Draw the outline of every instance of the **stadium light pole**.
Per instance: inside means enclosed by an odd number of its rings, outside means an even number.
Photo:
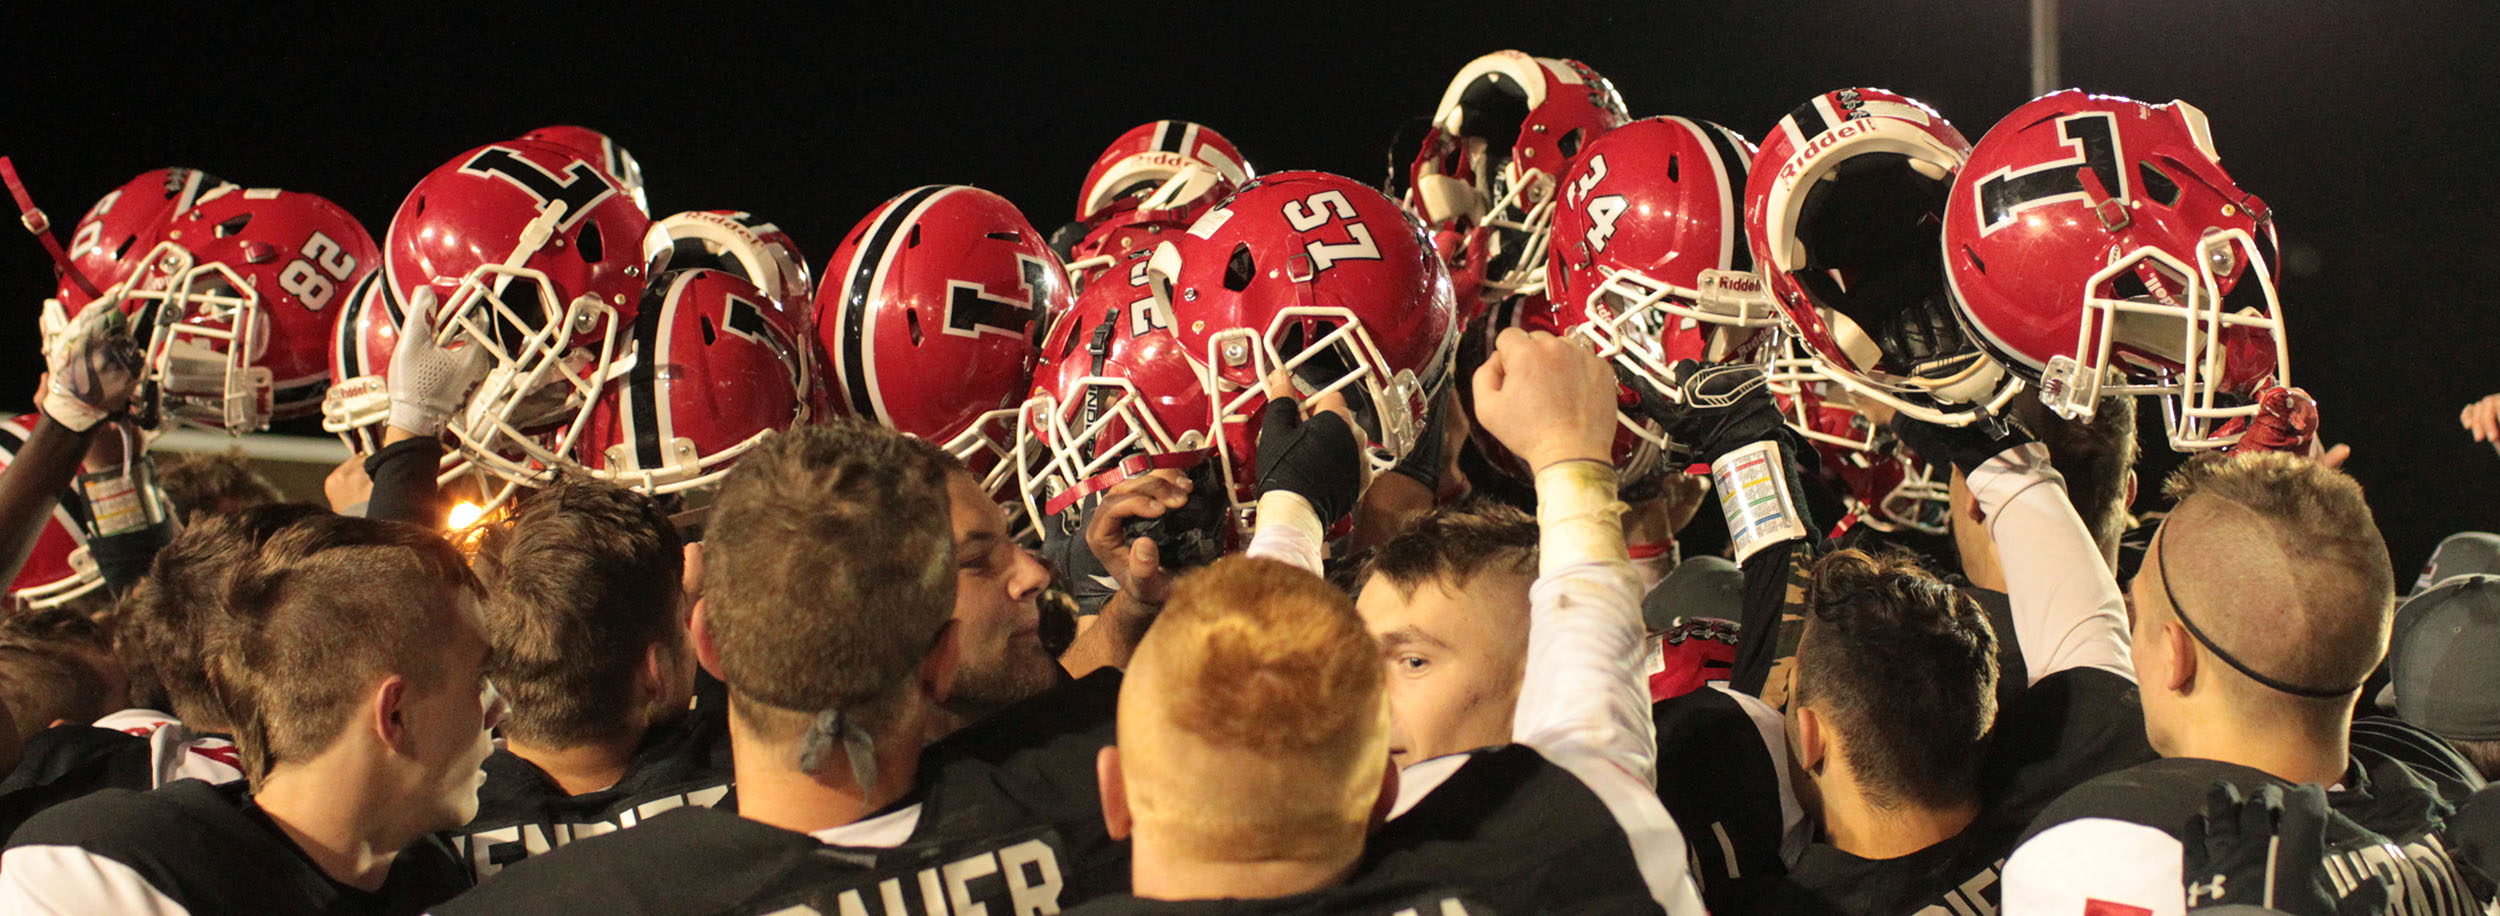
[[[2032,97],[2036,98],[2061,88],[2058,75],[2058,0],[2031,0],[2030,7],[2031,14],[2030,51]]]

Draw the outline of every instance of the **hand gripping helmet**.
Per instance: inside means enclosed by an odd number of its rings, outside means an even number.
[[[49,607],[81,597],[105,585],[99,568],[87,553],[85,529],[86,499],[73,488],[62,492],[55,505],[48,506],[48,515],[19,573],[7,586],[7,606]],[[12,462],[40,417],[32,413],[0,422],[0,469]]]
[[[642,242],[647,273],[653,277],[671,270],[707,268],[728,272],[750,283],[805,326],[814,286],[800,246],[776,225],[742,211],[683,211],[655,222]]]
[[[812,389],[806,336],[769,297],[742,278],[719,270],[689,269],[656,276],[637,310],[631,330],[634,351],[640,355],[632,369],[611,381],[594,408],[577,450],[578,463],[595,477],[655,495],[708,487],[727,474],[735,460],[771,433],[808,420]]]
[[[1045,242],[1011,203],[990,191],[959,185],[931,185],[908,191],[880,205],[850,231],[833,255],[815,298],[815,330],[832,398],[850,413],[940,445],[986,479],[993,497],[1009,502],[1014,474],[1006,465],[1018,404],[1027,391],[1043,317],[1063,311],[1070,296],[1064,268]]]
[[[634,206],[648,216],[649,208],[641,169],[632,154],[606,134],[589,128],[570,125],[552,125],[534,130],[518,138],[549,143],[572,151],[613,179],[631,200]]]
[[[1548,229],[1559,179],[1598,137],[1630,120],[1621,97],[1609,81],[1579,61],[1534,57],[1518,51],[1500,51],[1471,60],[1451,81],[1433,115],[1431,127],[1411,168],[1407,206],[1437,232],[1453,235],[1443,246],[1467,261],[1452,268],[1471,276],[1482,275],[1483,299],[1537,291],[1547,281],[1544,265]]]
[[[1725,362],[1750,345],[1757,329],[1777,326],[1779,315],[1761,291],[1742,229],[1742,193],[1752,146],[1719,125],[1664,116],[1632,122],[1596,140],[1566,177],[1555,211],[1545,299],[1550,300],[1551,322],[1560,332],[1586,337],[1616,366],[1620,379],[1671,400],[1679,397],[1668,368],[1681,359]],[[1663,447],[1664,435],[1652,421],[1619,414],[1628,431]]]
[[[1747,232],[1766,281],[1791,330],[1825,377],[1854,393],[1930,422],[1958,425],[2006,404],[2021,385],[1967,339],[1946,298],[1941,259],[1927,251],[1937,244],[1946,192],[1971,148],[1963,136],[1931,108],[1885,90],[1860,88],[1824,93],[1798,107],[1764,138],[1747,182]]]
[[[1385,467],[1414,448],[1429,404],[1448,378],[1458,330],[1448,272],[1414,219],[1377,191],[1340,175],[1290,171],[1256,178],[1150,257],[1148,275],[1168,290],[1176,334],[1207,373],[1215,410],[1212,438],[1227,479],[1238,480],[1255,457],[1235,445],[1255,441],[1267,375],[1285,370],[1305,398],[1342,391],[1357,417],[1358,432],[1370,442],[1374,466]]]
[[[2089,418],[2099,397],[2128,394],[2159,396],[2164,402],[2170,442],[2181,450],[2224,446],[2238,439],[2225,425],[2257,413],[2256,391],[2288,383],[2288,354],[2276,293],[2274,229],[2268,208],[2221,169],[2203,112],[2182,101],[2159,105],[2068,90],[2047,95],[2015,110],[1988,133],[1955,183],[1942,241],[1954,301],[1972,336],[2009,369],[2038,385],[2043,399],[2063,418]]]
[[[1019,412],[1017,474],[1028,518],[1059,521],[1038,526],[1045,541],[1076,533],[1077,509],[1108,488],[1151,469],[1200,466],[1215,454],[1208,435],[1213,414],[1207,383],[1176,332],[1159,284],[1148,275],[1148,251],[1136,251],[1087,287],[1065,314],[1053,322],[1043,342],[1031,394]],[[1228,446],[1245,455],[1252,442],[1238,438]],[[1243,436],[1243,425],[1225,427],[1229,435]],[[1229,481],[1234,488],[1250,482]]]
[[[207,194],[228,184],[197,169],[163,168],[140,174],[97,200],[75,225],[67,252],[73,265],[100,290],[108,290],[129,278],[138,264],[152,253],[174,216],[188,210]],[[66,276],[59,285],[57,297],[68,315],[80,312],[90,299]]]
[[[610,379],[630,369],[636,356],[626,336],[645,280],[639,249],[650,223],[605,170],[566,148],[531,139],[493,143],[462,153],[422,179],[403,202],[387,234],[385,262],[389,294],[405,304],[421,287],[438,299],[438,338],[485,348],[491,360],[488,375],[447,426],[464,452],[481,466],[505,480],[535,483],[567,463],[593,402]]]
[[[229,185],[214,189],[163,227],[159,240],[120,287],[121,300],[146,344],[141,410],[177,422],[240,433],[263,429],[270,421],[316,414],[327,383],[328,350],[338,311],[380,260],[375,243],[361,224],[334,203],[310,193]]]

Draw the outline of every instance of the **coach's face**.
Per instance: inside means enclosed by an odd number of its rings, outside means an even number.
[[[1393,764],[1402,767],[1435,757],[1508,743],[1524,668],[1529,575],[1486,570],[1453,589],[1439,580],[1419,584],[1410,591],[1377,576],[1358,595],[1357,608],[1372,635],[1380,641],[1392,714],[1391,751]]]
[[[1009,536],[1004,510],[989,499],[974,476],[961,471],[950,474],[949,495],[957,564],[956,608],[953,617],[962,641],[962,658],[948,703],[960,714],[973,718],[1048,689],[1057,679],[1056,664],[1042,645],[1039,634],[1038,594],[1049,581],[1047,569]]]

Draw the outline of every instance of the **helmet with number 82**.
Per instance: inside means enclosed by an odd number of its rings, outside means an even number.
[[[145,393],[153,398],[140,407],[177,422],[240,433],[263,429],[270,420],[311,415],[318,410],[328,378],[328,349],[339,306],[380,262],[376,245],[361,224],[332,202],[311,193],[227,185],[208,192],[194,207],[175,216],[120,289],[121,301],[146,343]]]
[[[2231,423],[2256,415],[2256,394],[2266,386],[2288,385],[2288,352],[2276,294],[2274,229],[2268,208],[2221,169],[2203,112],[2182,101],[2159,105],[2068,90],[2047,95],[2013,111],[1984,137],[1954,186],[1942,243],[1954,300],[1973,337],[2014,372],[2037,383],[2044,401],[2063,417],[2088,419],[2104,395],[2154,395],[2164,400],[2170,442],[2182,451],[2230,445],[2239,438]]]
[[[814,325],[832,399],[852,414],[939,444],[983,477],[994,499],[1011,501],[1014,472],[1008,465],[1017,406],[1027,391],[1043,317],[1064,311],[1069,295],[1067,277],[1057,257],[1012,203],[991,192],[962,185],[931,185],[908,191],[880,205],[850,231],[834,253],[816,295]]]

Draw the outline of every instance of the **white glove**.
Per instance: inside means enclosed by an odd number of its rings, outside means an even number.
[[[423,437],[440,435],[449,417],[461,408],[471,388],[486,374],[488,359],[483,347],[472,345],[443,346],[435,341],[436,295],[431,288],[420,287],[412,297],[389,366],[388,382],[390,401],[389,426]]]
[[[127,320],[113,299],[100,299],[91,303],[74,318],[62,323],[56,307],[44,321],[45,355],[48,376],[38,409],[69,430],[83,432],[126,407],[138,384],[143,361],[138,344],[132,339]]]

